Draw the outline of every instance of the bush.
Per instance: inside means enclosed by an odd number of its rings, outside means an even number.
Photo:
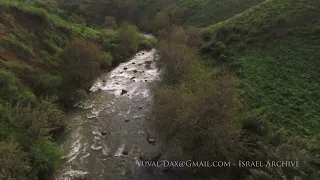
[[[108,52],[111,51],[111,44],[109,40],[110,39],[104,39],[102,46],[104,51]]]
[[[20,97],[19,100],[23,102],[31,104],[35,104],[37,100],[37,97],[30,91],[26,90],[22,92]]]
[[[159,64],[164,68],[162,80],[152,88],[154,98],[152,108],[152,114],[162,138],[168,142],[173,142],[183,149],[183,155],[194,160],[201,160],[210,159],[230,161],[235,161],[239,156],[241,143],[239,143],[241,132],[241,124],[239,120],[239,109],[238,94],[236,88],[236,83],[234,77],[228,74],[216,75],[204,68],[197,59],[194,51],[184,44],[169,42],[162,41],[159,48],[160,58]],[[203,169],[196,169],[197,172],[216,173],[221,173],[221,169],[207,171]],[[214,43],[214,46],[223,47],[223,43]]]
[[[155,17],[153,25],[155,28],[155,30],[159,30],[162,29],[169,26],[167,25],[170,25],[170,19],[167,13],[163,12],[158,12]]]
[[[31,149],[34,170],[39,178],[40,179],[50,179],[54,173],[58,168],[61,162],[62,152],[57,145],[52,142],[48,140],[39,140],[33,145],[32,150]]]
[[[65,127],[65,116],[63,111],[54,103],[58,98],[52,97],[50,98],[41,98],[39,103],[35,105],[25,105],[20,102],[15,105],[12,109],[9,121],[9,124],[14,127],[25,130],[28,133],[29,137],[34,139],[41,138],[49,137],[55,133],[55,132],[59,131]]]
[[[18,80],[15,76],[15,75],[10,72],[2,70],[0,70],[0,97],[8,102],[12,101],[13,100],[17,100],[17,97],[21,96],[19,94]]]
[[[31,179],[30,175],[31,171],[29,160],[26,153],[21,150],[17,143],[13,142],[1,142],[0,140],[0,168],[1,166],[0,175],[0,179],[3,180],[15,180],[13,179],[20,180],[27,180]]]
[[[72,95],[75,89],[89,89],[91,86],[94,79],[99,75],[100,71],[100,63],[102,54],[101,50],[97,46],[97,45],[85,39],[81,38],[74,38],[62,54],[63,61],[61,64],[62,70],[63,88],[66,99],[75,100]]]
[[[190,26],[189,26],[185,29],[185,33],[188,38],[187,42],[188,40],[188,45],[193,46],[197,46],[201,43],[200,34],[200,29],[196,27]]]
[[[149,50],[153,48],[154,46],[155,45],[151,42],[152,41],[148,39],[144,39],[140,41],[139,42],[139,49],[142,50]]]
[[[240,35],[236,34],[233,34],[230,36],[230,40],[233,41],[240,41],[241,39]]]
[[[55,76],[50,74],[46,74],[41,76],[36,84],[36,93],[39,95],[58,95],[60,91],[62,84],[62,78],[59,76]]]
[[[239,43],[239,44],[237,48],[239,51],[242,51],[246,49],[247,47],[248,46],[244,43],[243,42]]]
[[[61,50],[58,46],[57,47],[55,43],[50,40],[47,40],[47,39],[43,41],[44,46],[45,50],[49,52],[49,53],[53,55],[61,51]]]
[[[101,57],[100,66],[100,67],[104,69],[108,69],[112,67],[113,58],[111,54],[109,53],[103,53]]]
[[[256,28],[251,28],[248,34],[250,36],[258,36],[260,34],[259,30],[255,29]]]
[[[107,15],[104,19],[104,21],[102,25],[102,27],[107,28],[113,29],[117,29],[118,26],[114,17],[108,16]]]
[[[0,70],[0,99],[4,100],[7,102],[16,102],[20,100],[25,102],[28,103],[34,103],[36,99],[36,97],[29,91],[28,91],[20,85],[19,80],[17,79],[15,75],[10,72],[2,70]]]
[[[88,95],[86,91],[82,89],[79,89],[76,91],[77,99],[87,99],[88,97]]]
[[[170,40],[169,41],[173,43],[180,44],[187,44],[188,37],[187,36],[184,29],[181,27],[174,27],[172,31],[170,37],[169,35]]]
[[[229,59],[228,58],[225,54],[221,54],[219,57],[219,61],[221,62],[225,62]]]
[[[203,40],[207,42],[211,40],[213,35],[211,31],[212,30],[208,28],[206,29],[205,29],[200,32],[200,36],[201,36]]]
[[[136,27],[131,25],[128,23],[123,23],[119,31],[117,38],[117,39],[120,45],[121,44],[125,51],[127,51],[132,54],[136,53],[138,49],[139,32],[138,31]]]
[[[320,26],[315,26],[313,29],[313,33],[316,34],[320,34]]]
[[[248,45],[252,44],[255,40],[254,38],[250,37],[249,37],[245,40],[245,44],[249,44]]]
[[[19,57],[24,58],[31,56],[35,55],[34,54],[33,50],[27,45],[15,38],[16,37],[10,36],[8,36],[4,38],[2,44],[8,49],[12,49]]]

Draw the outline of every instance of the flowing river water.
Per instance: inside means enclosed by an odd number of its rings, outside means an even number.
[[[56,180],[74,180],[78,179],[93,180],[129,180],[176,179],[176,177],[167,173],[163,173],[161,169],[152,169],[139,166],[139,162],[141,156],[148,155],[156,156],[160,151],[160,142],[152,142],[158,140],[150,120],[147,115],[151,105],[152,97],[150,93],[149,86],[150,82],[159,79],[159,71],[156,66],[157,53],[154,49],[150,51],[142,51],[138,53],[129,61],[121,64],[109,73],[101,75],[91,88],[91,92],[86,100],[77,104],[75,108],[68,113],[68,127],[66,131],[59,140],[59,144],[68,154],[64,157],[65,163],[56,177]]]

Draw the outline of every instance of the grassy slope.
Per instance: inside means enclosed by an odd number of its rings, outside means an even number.
[[[2,35],[0,39],[0,43],[2,47],[0,50],[0,67],[15,72],[22,80],[26,80],[24,84],[34,84],[37,76],[48,72],[53,73],[57,72],[58,70],[60,60],[58,56],[72,37],[85,37],[95,41],[100,38],[102,34],[100,31],[77,24],[70,23],[56,15],[49,13],[46,10],[21,2],[16,1],[0,0],[0,7],[4,10],[1,12],[0,23],[1,27],[0,31]],[[34,77],[28,77],[22,72],[26,69],[32,72],[28,75]]]
[[[169,12],[171,12],[173,18],[181,18],[183,22],[189,25],[202,26],[202,27],[217,23],[221,21],[225,20],[239,13],[240,13],[253,6],[264,1],[265,0],[226,0],[228,1],[222,0],[184,0],[177,3],[169,8]]]
[[[223,22],[214,25],[204,30],[202,35],[206,36],[208,42],[217,41],[223,41],[227,46],[229,51],[235,52],[235,56],[234,61],[241,64],[239,75],[242,90],[246,93],[247,100],[252,110],[251,115],[270,121],[277,126],[298,134],[304,136],[319,138],[320,126],[319,122],[320,116],[320,86],[319,82],[320,76],[320,63],[319,59],[320,51],[320,40],[318,27],[320,23],[319,17],[320,13],[320,5],[317,0],[298,0],[294,1],[282,0],[269,0],[250,9],[245,12]],[[244,51],[239,51],[239,47],[248,48]],[[238,37],[233,39],[227,37]]]

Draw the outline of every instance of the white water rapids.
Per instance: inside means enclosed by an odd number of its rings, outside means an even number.
[[[129,61],[121,64],[109,73],[101,75],[91,88],[92,92],[87,100],[78,103],[76,108],[68,114],[68,129],[62,136],[59,142],[67,154],[64,158],[65,163],[56,176],[56,180],[74,180],[78,179],[95,180],[126,180],[175,179],[159,170],[150,172],[150,170],[138,166],[139,157],[143,154],[155,154],[159,152],[160,143],[151,144],[148,140],[147,133],[157,138],[157,136],[147,115],[150,108],[152,97],[149,90],[149,83],[159,78],[160,73],[156,66],[157,54],[155,49],[148,51],[142,51],[138,53]]]

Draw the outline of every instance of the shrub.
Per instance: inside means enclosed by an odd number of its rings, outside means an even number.
[[[61,90],[62,83],[62,79],[60,76],[56,76],[49,74],[44,74],[46,75],[42,75],[38,80],[36,84],[36,93],[39,95],[55,95],[59,94],[60,88]]]
[[[185,30],[181,27],[174,27],[172,31],[170,37],[169,35],[170,40],[169,41],[173,43],[180,44],[186,44],[188,39],[187,34],[186,36]]]
[[[40,179],[50,179],[54,173],[58,168],[61,162],[62,152],[57,145],[52,142],[48,140],[38,140],[33,146],[31,151],[32,155],[33,164],[34,170],[39,178]]]
[[[0,71],[0,97],[8,102],[12,101],[13,100],[17,100],[17,97],[19,97],[19,93],[18,80],[15,76],[15,75],[7,71],[1,70]]]
[[[4,142],[0,141],[0,168],[1,166],[0,175],[0,179],[5,180],[16,179],[23,180],[27,180],[31,179],[30,175],[31,171],[29,160],[26,153],[21,150],[17,143],[13,142]]]
[[[239,43],[239,44],[237,48],[239,51],[242,51],[246,49],[247,47],[248,46],[244,43],[243,42]]]
[[[25,106],[24,104],[18,103],[13,107],[11,113],[11,117],[9,120],[10,124],[14,127],[18,127],[22,129],[26,129],[30,137],[34,138],[47,137],[64,128],[65,124],[65,117],[64,113],[54,102],[58,99],[55,97],[49,97],[47,98],[41,98],[39,102],[35,105],[29,105]]]
[[[245,40],[245,44],[248,44],[249,45],[253,43],[255,39],[251,37],[249,37]]]
[[[150,40],[146,39],[139,41],[139,49],[141,50],[146,49],[147,50],[152,49],[154,45],[152,44]]]
[[[28,46],[22,42],[16,39],[16,38],[12,36],[8,36],[4,38],[3,39],[3,43],[2,43],[6,48],[11,49],[17,54],[21,57],[24,58],[28,57],[29,56],[33,56],[34,54],[33,50]]]
[[[221,54],[219,57],[219,61],[221,62],[225,62],[229,59],[228,58],[225,54]]]
[[[75,89],[89,89],[94,79],[98,76],[100,72],[100,67],[99,69],[102,54],[101,50],[97,46],[97,45],[85,39],[81,38],[74,38],[62,54],[63,63],[61,63],[62,71],[63,87],[66,97],[71,97],[70,94],[73,94]]]
[[[313,29],[313,33],[316,34],[320,34],[320,26],[315,26]]]
[[[20,101],[31,104],[35,104],[37,100],[37,97],[30,91],[26,90],[22,92],[19,99]]]
[[[81,89],[79,89],[76,91],[76,95],[78,99],[87,99],[88,97],[88,95],[85,90]]]
[[[233,41],[240,41],[241,39],[240,35],[236,34],[233,34],[230,36],[230,40]]]
[[[212,36],[212,34],[211,29],[207,29],[209,28],[205,29],[200,32],[200,36],[201,36],[203,40],[207,42],[211,40]]]
[[[167,13],[163,12],[158,12],[155,17],[153,25],[154,25],[155,29],[155,30],[159,30],[165,28],[166,26],[167,28],[170,23],[170,19]]]
[[[113,29],[117,29],[118,26],[114,17],[108,16],[107,15],[104,19],[104,21],[102,25],[102,27],[107,28]]]
[[[120,44],[121,44],[125,51],[127,51],[132,54],[137,52],[138,48],[138,43],[139,35],[138,31],[136,27],[131,25],[128,23],[123,23],[119,31],[117,39],[119,43]]]
[[[188,26],[185,30],[186,35],[188,38],[188,44],[191,46],[197,46],[201,43],[200,34],[200,29],[196,27],[190,26]]]
[[[45,50],[49,52],[49,53],[53,55],[61,51],[61,50],[55,43],[50,40],[47,39],[43,41],[44,46]]]
[[[256,29],[255,28],[251,28],[248,34],[250,36],[258,36],[260,32]]]
[[[110,39],[104,39],[103,43],[102,47],[103,45],[103,50],[107,52],[111,51],[111,44],[109,40]]]
[[[100,66],[100,67],[104,69],[108,69],[112,67],[113,58],[111,54],[109,53],[103,53],[101,57]]]

